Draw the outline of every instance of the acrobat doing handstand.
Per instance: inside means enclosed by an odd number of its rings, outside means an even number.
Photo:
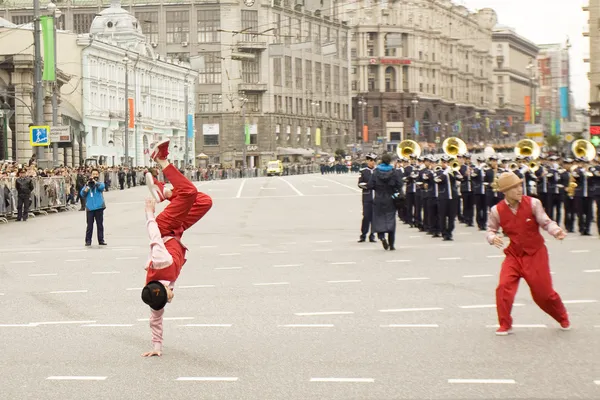
[[[161,356],[162,352],[164,307],[171,302],[174,296],[174,285],[186,261],[185,257],[187,249],[181,242],[182,234],[204,216],[212,208],[212,199],[207,195],[198,191],[194,185],[176,168],[167,161],[169,141],[165,139],[154,146],[151,157],[161,168],[165,178],[173,185],[173,189],[169,190],[149,172],[146,175],[146,183],[153,197],[146,200],[146,223],[150,241],[150,255],[145,268],[147,272],[145,286],[142,290],[141,298],[151,309],[150,326],[152,334],[153,351],[142,353],[142,357]],[[155,204],[167,200],[171,203],[155,218]]]

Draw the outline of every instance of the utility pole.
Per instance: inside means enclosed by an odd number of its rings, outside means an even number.
[[[129,141],[128,137],[129,133],[129,117],[130,109],[129,111],[128,90],[128,70],[129,60],[126,56],[123,60],[125,67],[125,114],[124,137],[124,153],[125,157],[124,166],[129,167]]]
[[[61,17],[61,12],[54,3],[49,3],[48,10],[52,12],[53,20],[53,42],[54,50],[53,48],[54,56],[54,70],[57,71],[57,18]],[[58,115],[58,84],[57,75],[55,72],[55,79],[53,83],[52,98],[52,126],[59,126]],[[53,154],[53,165],[55,168],[59,166],[58,155],[58,142],[54,141],[52,142]]]
[[[242,165],[245,170],[247,166],[246,157],[247,159],[246,129],[246,112],[245,107],[247,100],[244,93],[240,99],[242,103],[241,110],[242,120],[243,142],[242,150],[243,156],[243,161]]]
[[[43,116],[44,96],[42,82],[42,68],[41,45],[40,14],[40,0],[33,0],[33,10],[34,16],[33,20],[34,28],[34,91],[35,113],[33,124],[37,126],[43,125],[44,118]],[[38,165],[43,155],[43,148],[38,146],[35,151]],[[18,161],[18,155],[16,155],[16,161]]]
[[[188,157],[188,143],[189,139],[188,134],[191,127],[189,126],[188,115],[189,111],[188,106],[188,89],[187,76],[184,85],[184,103],[185,125],[186,129],[185,136],[184,163],[183,164],[185,169],[187,167],[189,158]]]

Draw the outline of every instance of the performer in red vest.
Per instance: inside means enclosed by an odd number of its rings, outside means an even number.
[[[163,317],[165,305],[173,300],[174,285],[186,261],[185,257],[187,249],[181,242],[182,234],[204,216],[212,208],[212,199],[207,195],[198,191],[196,187],[167,160],[169,141],[165,140],[155,145],[151,158],[159,164],[165,177],[174,186],[172,191],[165,188],[163,183],[158,181],[149,171],[146,175],[146,184],[154,198],[146,200],[146,225],[150,240],[150,254],[145,268],[147,272],[146,279],[146,285],[142,290],[141,299],[151,308],[150,325],[152,336],[153,350],[142,354],[143,357],[161,356],[162,352],[163,332]],[[171,203],[155,218],[155,203],[167,200]]]
[[[567,312],[560,297],[553,288],[549,265],[549,258],[544,239],[539,231],[540,227],[559,240],[563,240],[566,236],[565,232],[547,216],[540,200],[523,195],[522,179],[512,172],[501,174],[498,184],[500,192],[506,197],[490,210],[487,228],[487,239],[490,244],[502,249],[505,244],[498,233],[499,227],[510,238],[510,244],[504,251],[506,257],[502,264],[496,295],[497,310],[500,328],[495,333],[501,337],[512,333],[512,322],[511,312],[520,279],[524,278],[530,288],[533,299],[538,306],[557,321],[563,330],[569,330],[571,326]]]

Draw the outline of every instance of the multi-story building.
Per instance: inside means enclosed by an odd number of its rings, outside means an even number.
[[[332,9],[321,5],[322,0],[259,0],[246,3],[238,0],[190,1],[148,0],[137,6],[134,2],[124,7],[137,17],[147,41],[156,53],[175,59],[190,60],[199,73],[196,116],[197,152],[207,154],[211,163],[242,164],[244,151],[248,165],[259,165],[280,154],[310,157],[317,152],[324,153],[346,148],[354,136],[350,112],[349,43],[349,27],[332,14]],[[87,34],[96,15],[109,0],[71,0],[58,4],[63,12],[62,23],[65,29]],[[13,0],[4,15],[16,23],[31,21],[31,2],[27,0]],[[249,145],[245,145],[245,131],[249,132]],[[242,114],[246,115],[246,125],[242,121]]]
[[[125,165],[125,128],[127,123],[128,139],[128,165],[139,166],[149,165],[149,149],[153,143],[166,138],[170,138],[170,158],[176,166],[193,165],[195,158],[193,124],[189,127],[192,134],[188,135],[186,115],[195,115],[195,85],[197,73],[191,70],[188,63],[177,60],[163,60],[155,54],[151,45],[147,40],[137,19],[121,7],[120,2],[113,0],[112,4],[97,15],[91,25],[89,35],[79,35],[77,41],[81,54],[83,97],[82,113],[87,134],[87,157],[96,158],[101,164],[114,165]]]
[[[492,30],[498,18],[492,9],[483,9],[473,14],[465,8],[448,1],[419,0],[408,2],[397,2],[361,0],[354,2],[339,2],[339,11],[353,28],[351,44],[352,71],[351,75],[357,130],[363,132],[364,142],[387,141],[390,151],[401,139],[410,138],[431,143],[455,134],[471,141],[484,137],[489,130],[486,125],[487,114],[493,113],[495,107],[492,91],[493,84]]]
[[[539,45],[540,51],[537,60],[538,65],[537,78],[538,91],[537,98],[536,122],[544,125],[545,134],[556,133],[560,131],[560,125],[562,121],[571,121],[574,110],[574,102],[571,97],[570,80],[569,51],[570,46],[567,40],[567,43],[545,44]]]
[[[524,122],[531,123],[532,100],[535,107],[535,95],[538,48],[534,43],[519,35],[511,28],[498,26],[493,29],[492,38],[493,42],[494,68],[494,83],[493,90],[494,102],[497,108],[492,127],[498,132],[515,133],[520,134],[524,132]]]

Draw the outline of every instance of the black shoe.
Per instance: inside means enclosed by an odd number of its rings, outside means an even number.
[[[86,248],[87,247],[91,246],[91,243],[85,243]]]
[[[382,245],[384,249],[384,250],[388,250],[389,246],[389,245],[386,239],[384,238],[385,239],[381,239]]]
[[[378,242],[377,241],[375,238],[376,237],[370,237],[369,240],[369,242],[374,243]]]
[[[22,220],[20,219],[16,219],[17,222],[20,222]]]
[[[453,238],[449,237],[444,237],[443,240],[446,241],[453,241]]]
[[[103,241],[98,243],[100,244],[98,245],[103,246],[107,246],[107,243]]]
[[[441,235],[437,233],[432,236],[433,238],[437,238],[441,237]]]
[[[391,251],[395,251],[397,249],[393,246],[390,246],[389,250]]]
[[[581,235],[586,236],[592,236],[589,232],[585,232]]]
[[[366,241],[366,239],[364,238],[360,238],[358,242],[359,243],[367,242]]]

